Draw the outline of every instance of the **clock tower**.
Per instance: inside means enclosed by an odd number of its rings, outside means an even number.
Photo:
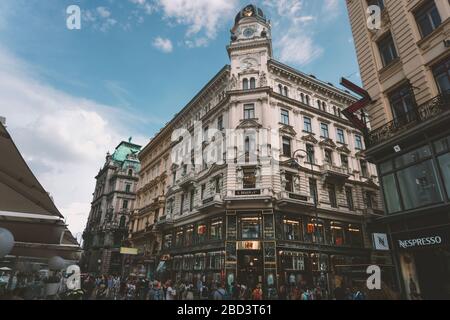
[[[246,89],[239,87],[243,79],[255,79],[255,87],[261,87],[266,86],[267,62],[272,56],[271,26],[264,13],[261,9],[254,5],[248,5],[237,14],[233,28],[231,30],[231,41],[227,49],[231,62],[231,76],[235,79],[236,89]]]

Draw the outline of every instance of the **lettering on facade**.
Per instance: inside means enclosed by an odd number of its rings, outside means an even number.
[[[308,197],[292,193],[289,193],[289,198],[291,199],[303,201],[308,201]]]
[[[398,240],[398,244],[400,248],[406,249],[416,247],[423,247],[428,246],[439,245],[443,242],[441,237],[439,236],[430,236],[432,237],[427,237],[412,239],[402,240]]]
[[[235,193],[236,196],[244,196],[255,195],[259,195],[261,194],[261,190],[259,189],[255,190],[236,190]]]

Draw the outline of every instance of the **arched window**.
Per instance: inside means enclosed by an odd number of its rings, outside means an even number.
[[[341,117],[341,110],[342,109],[338,108],[338,116]]]
[[[132,176],[133,175],[133,171],[134,170],[130,169],[128,171],[128,176]]]
[[[310,105],[310,99],[309,95],[306,95],[306,104],[309,105]]]
[[[305,100],[305,95],[302,93],[300,94],[301,102],[304,103],[305,103],[305,101],[304,98]]]
[[[121,228],[125,228],[126,224],[126,216],[124,215],[122,215],[120,219],[119,225]]]
[[[319,100],[317,100],[317,106],[320,111],[321,108],[321,101]]]
[[[250,80],[250,89],[255,89],[256,87],[256,79],[252,77]]]
[[[278,86],[279,91],[279,95],[280,93],[282,96],[283,92],[283,87],[280,83]]]
[[[243,90],[248,90],[249,88],[249,82],[247,78],[246,78],[244,79],[243,80]]]
[[[289,95],[289,91],[288,87],[285,86],[284,89],[284,94],[287,98]]]
[[[333,106],[333,111],[334,115],[338,115],[337,114],[336,106]]]
[[[325,102],[322,102],[322,110],[325,111],[326,111],[327,107]]]

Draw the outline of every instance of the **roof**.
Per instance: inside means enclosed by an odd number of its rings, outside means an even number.
[[[124,162],[127,158],[128,155],[133,153],[136,154],[140,151],[142,147],[139,145],[134,144],[130,142],[127,142],[123,141],[116,147],[115,151],[112,156],[113,160],[120,162]]]
[[[58,210],[47,192],[39,182],[25,161],[13,141],[12,138],[1,122],[0,125],[0,211],[8,211],[57,216],[63,218],[62,214]]]

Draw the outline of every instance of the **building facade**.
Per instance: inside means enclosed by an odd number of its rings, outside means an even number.
[[[156,222],[160,217],[164,216],[165,208],[165,196],[168,188],[171,166],[172,126],[169,122],[139,153],[139,158],[141,166],[137,191],[136,205],[131,216],[129,227],[128,245],[139,250],[136,256],[128,256],[125,265],[128,269],[127,273],[131,273],[143,275],[153,279],[156,266],[156,261],[155,257],[159,254],[161,247],[161,235],[154,227]]]
[[[450,118],[450,6],[448,0],[346,0],[364,87],[372,97],[373,103],[366,108],[372,127],[365,138],[368,148],[366,154],[377,166],[384,195],[385,216],[376,221],[373,228],[389,234],[391,248],[397,267],[399,281],[404,297],[410,299],[429,299],[450,298],[450,223],[450,129],[448,125]],[[375,29],[371,25],[373,21],[367,10],[369,5],[377,5],[380,9],[380,27]]]
[[[96,182],[91,209],[83,236],[83,247],[84,251],[81,266],[85,272],[105,274],[120,274],[122,267],[123,261],[120,249],[122,242],[128,236],[128,225],[132,211],[135,205],[136,196],[140,166],[138,156],[141,146],[131,143],[131,137],[128,142],[122,141],[116,148],[113,154],[107,154],[105,163],[95,178]]]
[[[356,101],[354,97],[329,83],[322,82],[312,75],[307,75],[275,60],[272,53],[271,25],[261,9],[250,4],[237,14],[232,30],[231,41],[227,48],[231,60],[175,117],[169,124],[172,130],[171,165],[167,172],[167,188],[164,213],[155,220],[154,230],[161,234],[162,244],[155,270],[159,278],[169,278],[196,283],[199,279],[209,284],[220,281],[230,285],[234,280],[252,287],[260,282],[265,288],[288,284],[300,284],[306,286],[320,286],[330,292],[333,288],[366,278],[365,269],[355,269],[355,266],[367,266],[374,259],[366,228],[367,219],[383,212],[375,166],[365,160],[363,137],[340,112]]]

